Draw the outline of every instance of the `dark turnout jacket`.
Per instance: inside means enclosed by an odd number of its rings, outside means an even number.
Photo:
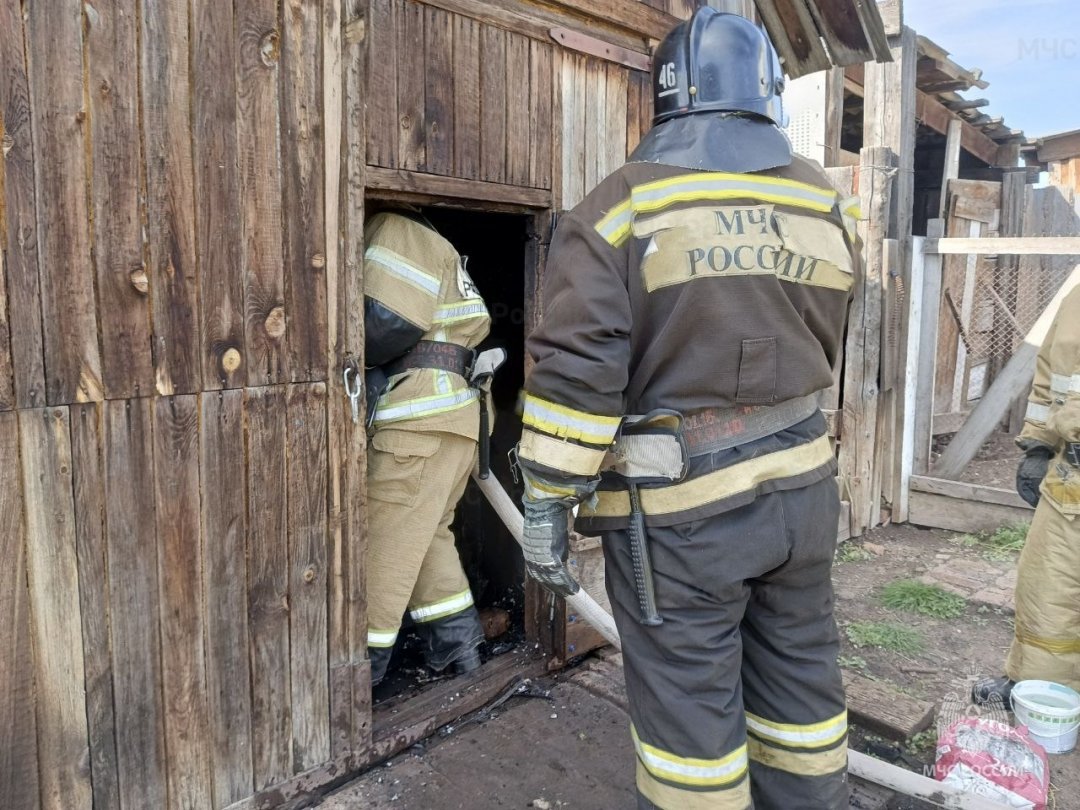
[[[623,416],[666,407],[690,415],[703,409],[775,405],[831,386],[832,368],[842,344],[847,310],[858,265],[854,229],[858,211],[853,201],[842,201],[818,166],[796,156],[791,166],[754,174],[693,171],[654,163],[629,163],[606,179],[560,221],[549,252],[540,325],[526,344],[533,366],[526,387],[521,459],[566,476],[595,476]],[[677,497],[693,480],[672,485],[664,503],[653,496],[654,509],[642,503],[655,524],[716,511],[733,496],[742,503],[767,481],[831,474],[833,456],[822,427],[807,426],[781,450],[818,442],[798,460],[776,460],[781,469],[758,469],[718,487],[699,481],[697,495]],[[583,505],[579,515],[586,523],[624,515],[624,493],[601,494],[600,504]],[[690,480],[705,474],[691,466]],[[711,459],[712,473],[725,459]]]

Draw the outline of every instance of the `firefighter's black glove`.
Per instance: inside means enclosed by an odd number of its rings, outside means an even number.
[[[1028,448],[1017,469],[1016,484],[1017,492],[1023,500],[1033,507],[1037,506],[1040,499],[1040,485],[1047,473],[1050,460],[1053,454],[1052,450],[1047,446],[1039,444]]]
[[[523,552],[527,574],[558,596],[566,597],[577,593],[580,586],[568,572],[566,564],[569,547],[568,506],[563,500],[547,500],[531,502],[526,500],[524,504],[524,531]]]

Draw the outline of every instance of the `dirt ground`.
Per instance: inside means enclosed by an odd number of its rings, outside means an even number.
[[[1013,621],[1011,601],[998,598],[1004,592],[994,582],[1009,582],[1015,574],[1015,555],[995,553],[985,547],[960,541],[958,533],[905,526],[891,526],[875,530],[842,548],[834,574],[837,602],[837,617],[842,639],[841,662],[846,668],[861,675],[886,682],[914,698],[935,703],[952,700],[966,703],[972,681],[979,677],[1000,675],[1012,635]],[[926,578],[955,593],[970,593],[963,615],[954,619],[938,619],[883,607],[879,590],[892,581]],[[924,645],[920,652],[902,653],[852,645],[847,633],[852,623],[872,621],[899,623],[917,631]],[[1053,803],[1056,810],[1080,810],[1080,751],[1050,757]],[[918,768],[919,763],[932,761],[932,742],[925,738],[913,745],[897,746],[854,733],[852,745],[906,767]]]
[[[575,668],[538,684],[551,692],[550,699],[514,697],[492,713],[448,727],[322,800],[324,810],[437,810],[514,808],[596,810],[633,809],[633,755],[617,656],[589,657]],[[909,696],[939,704],[945,700],[966,701],[970,683],[977,676],[999,674],[1012,632],[1011,606],[1000,595],[1016,568],[1013,555],[989,554],[985,547],[958,542],[955,533],[890,525],[844,546],[834,570],[838,620],[843,640],[841,663],[852,672],[890,684]],[[955,619],[935,619],[882,607],[879,590],[892,581],[927,577],[958,593],[969,594],[963,614]],[[915,771],[933,759],[933,733],[904,744],[884,740],[853,727],[851,746]],[[900,653],[852,644],[846,634],[853,622],[895,622],[918,632],[924,645],[918,652]],[[1080,810],[1080,753],[1051,756],[1052,810]],[[901,801],[889,805],[889,809],[915,806]],[[989,603],[974,595],[988,593]]]
[[[1009,489],[1015,487],[1015,474],[1017,465],[1023,453],[1016,445],[1014,435],[1006,433],[995,433],[985,442],[980,450],[958,478],[961,480],[981,485]],[[954,434],[947,434],[936,438],[932,451],[932,461],[943,451]]]

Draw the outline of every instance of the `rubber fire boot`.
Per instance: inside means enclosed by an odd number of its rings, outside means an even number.
[[[979,706],[993,703],[999,703],[1007,709],[1010,707],[1011,692],[1016,683],[1005,676],[995,678],[988,678],[976,682],[972,688],[971,698],[974,703]]]
[[[372,686],[379,684],[385,677],[393,650],[392,647],[381,648],[379,647],[369,647],[368,649],[371,667],[371,682]]]
[[[453,674],[463,674],[474,670],[480,666],[480,659],[476,649],[483,640],[483,631],[477,610],[473,605],[466,609],[457,613],[431,621],[418,623],[415,628],[424,642],[424,652],[427,665],[436,672],[442,672],[453,664]]]

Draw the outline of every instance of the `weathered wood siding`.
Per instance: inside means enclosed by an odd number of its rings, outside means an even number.
[[[650,91],[644,72],[557,46],[549,31],[559,25],[645,55],[648,42],[617,21],[522,0],[281,0],[29,4],[0,0],[0,547],[7,562],[0,583],[0,768],[0,796],[13,808],[266,808],[339,775],[373,750],[364,579],[365,431],[351,422],[340,376],[346,358],[362,361],[362,239],[365,193],[400,179],[401,189],[536,212],[534,256],[544,256],[550,210],[572,206],[621,161],[650,125]],[[540,258],[528,283],[530,299],[540,283]]]
[[[363,432],[346,431],[340,367],[345,355],[362,353],[362,330],[346,312],[359,301],[362,200],[344,192],[344,179],[362,182],[362,162],[342,171],[358,120],[363,139],[364,0],[263,0],[28,4],[0,0],[0,548],[6,562],[0,583],[0,803],[9,808],[225,808],[365,747],[371,733],[365,645],[351,642],[364,628],[362,565],[349,551],[362,545]]]
[[[371,0],[369,31],[371,52],[369,86],[367,162],[374,166],[545,190],[551,187],[552,146],[553,44],[540,38],[536,27],[516,26],[494,13],[495,21],[483,21],[466,13],[454,13],[410,0]],[[476,12],[465,2],[465,10]]]

